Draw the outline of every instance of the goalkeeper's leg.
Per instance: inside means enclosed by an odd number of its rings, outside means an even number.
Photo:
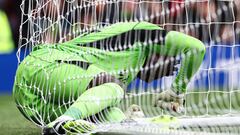
[[[112,122],[110,123],[120,122],[126,119],[126,118],[123,112],[119,108],[115,107],[109,107],[94,115],[84,120],[80,119],[76,120],[72,120],[68,121],[64,124],[62,128],[65,132],[72,133],[88,133],[94,129],[95,129],[95,124],[100,123],[105,123]]]
[[[68,108],[66,112],[54,121],[52,123],[48,124],[47,128],[45,128],[45,132],[46,134],[58,132],[65,132],[65,127],[67,131],[68,130],[74,131],[85,132],[91,131],[94,127],[94,123],[102,122],[104,120],[111,121],[117,121],[117,122],[121,121],[125,119],[125,115],[122,113],[120,109],[113,108],[107,109],[108,108],[116,105],[120,103],[120,102],[123,97],[124,91],[118,84],[114,83],[106,83],[89,89],[85,92]],[[102,115],[97,115],[103,117],[96,119],[91,119],[92,123],[88,122],[92,116],[99,113],[102,113]],[[116,114],[116,110],[118,111]],[[86,120],[88,121],[83,121]]]

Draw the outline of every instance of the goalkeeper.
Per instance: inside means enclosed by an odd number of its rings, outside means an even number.
[[[154,102],[154,106],[175,111],[179,111],[183,106],[183,100],[187,85],[189,81],[201,65],[205,52],[204,44],[198,40],[182,33],[173,31],[167,32],[156,25],[145,22],[128,22],[124,23],[117,23],[94,32],[83,34],[76,38],[67,42],[55,44],[56,45],[45,44],[37,46],[23,61],[19,66],[16,75],[14,87],[14,97],[18,108],[26,118],[42,126],[48,124],[45,133],[53,133],[53,131],[60,133],[64,133],[64,129],[74,126],[74,120],[79,122],[85,126],[78,128],[78,132],[86,132],[94,127],[88,121],[95,123],[107,121],[115,122],[119,122],[127,119],[123,112],[115,106],[120,103],[125,91],[126,86],[135,78],[138,77],[148,82],[166,75],[170,75],[174,71],[175,57],[181,55],[181,66],[175,79],[169,90],[162,92]]]

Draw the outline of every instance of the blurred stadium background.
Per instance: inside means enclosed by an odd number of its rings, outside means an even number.
[[[200,90],[202,91],[211,89],[212,90],[221,90],[225,89],[232,90],[240,90],[240,68],[237,66],[240,65],[240,8],[235,8],[240,4],[239,0],[228,1],[212,0],[212,3],[210,7],[206,7],[207,1],[203,2],[198,5],[191,5],[187,13],[194,19],[205,20],[210,13],[215,22],[224,22],[222,23],[210,23],[210,25],[204,25],[192,26],[188,34],[197,37],[205,43],[207,47],[207,52],[200,71],[196,75],[193,81],[189,87],[189,90]],[[14,101],[11,96],[14,79],[18,63],[16,55],[19,38],[19,27],[21,23],[21,9],[20,11],[21,0],[0,0],[0,134],[39,134],[40,130],[26,120],[22,116],[15,106]],[[137,79],[132,83],[139,88],[152,86],[153,87],[160,83],[163,88],[171,84],[172,77],[166,77],[164,78],[153,82],[149,84],[147,84]],[[174,10],[177,5],[176,1],[181,2],[185,0],[173,0],[173,2],[169,0],[167,5],[170,10]],[[157,5],[152,5],[150,3],[146,9],[161,10]],[[176,26],[166,25],[165,28],[169,30],[173,29],[182,30]],[[171,18],[177,18],[173,22],[177,20],[179,14],[176,12],[171,15]],[[27,31],[27,26],[22,28],[23,36]],[[229,7],[230,3],[234,3],[234,8]],[[154,22],[158,23],[162,20],[151,20]],[[197,14],[201,15],[198,17],[193,17]],[[86,18],[85,22],[91,21]],[[132,89],[131,84],[128,90]],[[25,51],[23,48],[19,51]],[[22,52],[22,54],[26,54],[26,52]],[[211,29],[211,34],[208,30]],[[213,15],[217,16],[216,19]],[[208,9],[210,10],[203,10]]]

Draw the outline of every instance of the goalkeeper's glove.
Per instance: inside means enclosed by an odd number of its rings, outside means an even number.
[[[125,115],[127,119],[142,118],[146,117],[145,116],[143,112],[141,107],[138,105],[132,104],[134,105],[132,105],[126,110]]]
[[[156,99],[154,99],[153,103],[155,107],[159,107],[163,109],[165,109],[179,113],[183,112],[184,111],[184,107],[183,107],[185,102],[184,98],[184,94],[180,94],[170,89],[170,90],[163,91],[163,92],[156,96]]]

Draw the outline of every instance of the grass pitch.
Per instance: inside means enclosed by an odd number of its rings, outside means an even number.
[[[25,118],[23,116],[17,108],[15,103],[11,95],[0,95],[0,135],[40,135],[42,130],[30,122]]]
[[[207,115],[205,114],[216,116],[216,115],[233,114],[235,113],[239,115],[240,109],[240,91],[232,92],[217,92],[205,93],[195,93],[187,94],[186,97],[185,116],[196,116]],[[41,134],[41,129],[26,119],[22,115],[17,108],[15,103],[11,95],[0,95],[0,135],[30,135]],[[151,107],[151,103],[149,102],[155,96],[150,94],[151,95],[144,95],[136,96],[128,98],[122,102],[119,107],[124,110],[133,103],[142,106],[143,111],[148,116],[152,116],[156,115],[169,113],[174,116],[178,116],[179,114],[170,113],[171,112],[166,112],[158,108]],[[236,128],[239,129],[239,127]]]

